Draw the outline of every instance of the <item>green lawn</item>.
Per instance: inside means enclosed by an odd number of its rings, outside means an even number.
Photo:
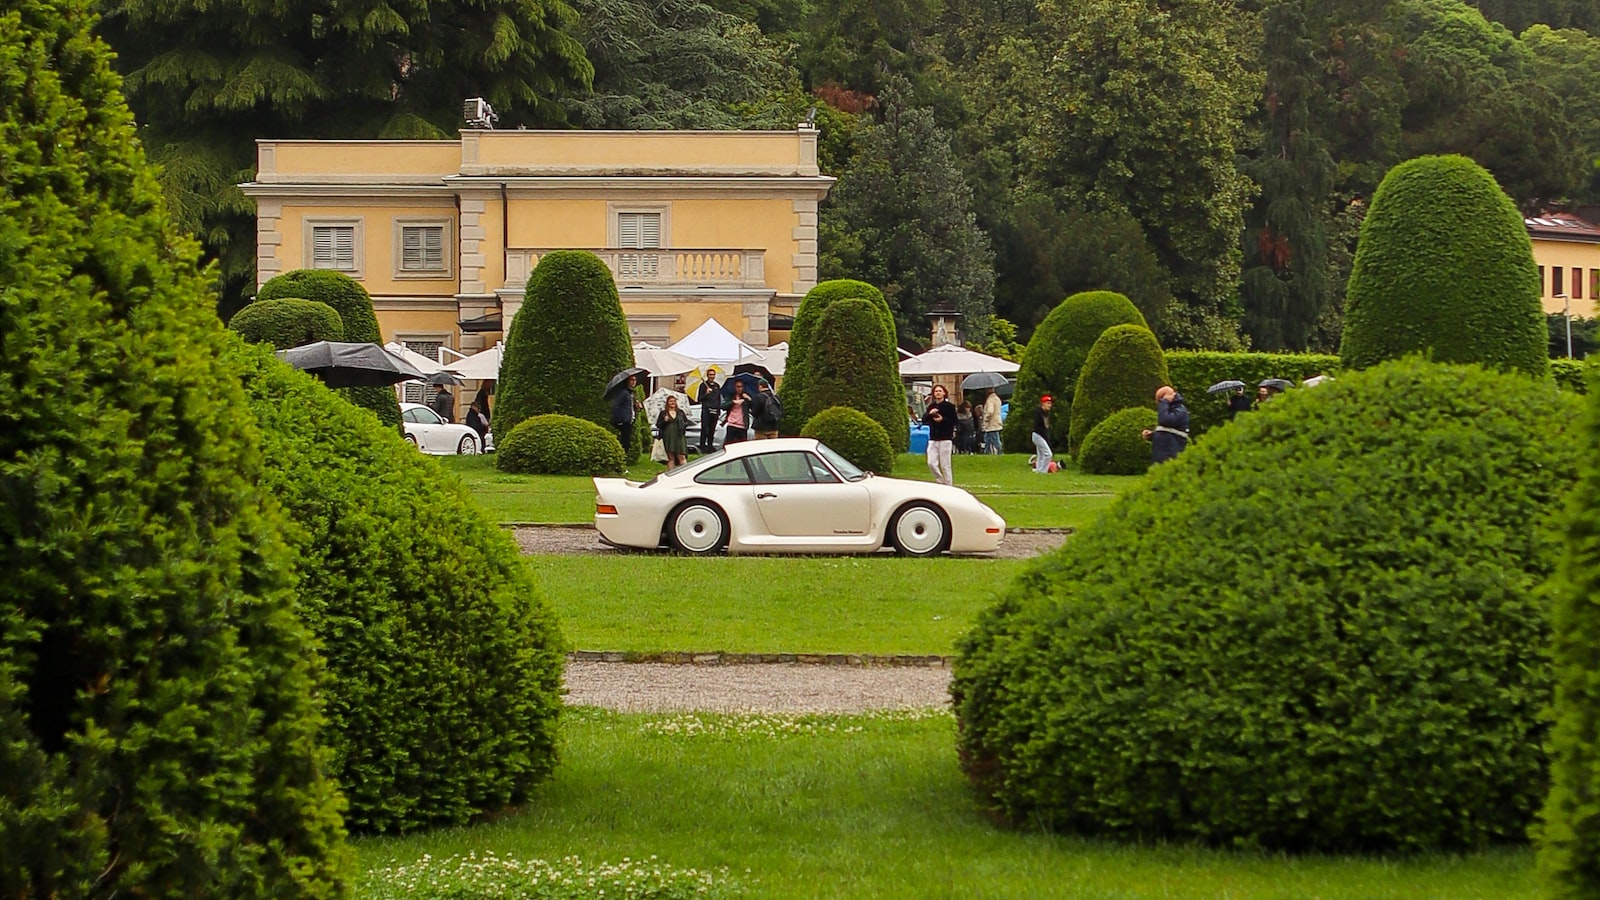
[[[850,717],[641,716],[578,710],[564,722],[564,762],[522,811],[476,827],[444,829],[405,838],[367,838],[355,842],[365,868],[485,851],[516,858],[577,856],[589,863],[656,857],[675,867],[728,868],[753,897],[1182,898],[1370,900],[1389,898],[1533,898],[1538,896],[1530,851],[1508,850],[1469,855],[1396,858],[1283,857],[1172,846],[1139,847],[1012,831],[987,822],[955,765],[953,720],[946,714],[920,719],[902,714]]]

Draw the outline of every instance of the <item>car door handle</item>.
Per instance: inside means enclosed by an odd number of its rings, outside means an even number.
[[[760,500],[771,499],[776,499],[777,495],[775,493],[765,492],[756,494],[756,499]]]

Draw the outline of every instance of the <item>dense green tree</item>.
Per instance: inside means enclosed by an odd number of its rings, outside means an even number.
[[[1152,331],[1140,325],[1124,324],[1107,328],[1094,343],[1081,368],[1072,397],[1070,412],[1068,451],[1075,457],[1089,434],[1103,421],[1121,410],[1138,407],[1156,409],[1155,391],[1172,380],[1162,350]]]
[[[342,322],[337,312],[325,303],[288,297],[253,302],[229,319],[228,327],[250,342],[271,344],[276,350],[285,350],[320,341],[343,341],[344,337]]]
[[[991,356],[1019,363],[1026,348],[1024,344],[1017,342],[1017,328],[1012,322],[998,316],[990,316],[987,325],[987,340],[969,340],[964,343],[966,347]]]
[[[896,432],[908,432],[905,394],[898,372],[898,357],[889,346],[877,307],[867,299],[842,299],[827,307],[817,325],[809,356],[810,374],[800,418],[805,421],[830,408],[843,406],[861,411],[879,423],[893,443]]]
[[[326,777],[309,637],[294,616],[293,563],[275,499],[259,486],[264,472],[258,434],[237,379],[221,357],[229,339],[213,314],[192,243],[175,237],[103,45],[91,36],[92,15],[76,0],[13,0],[0,9],[0,368],[8,382],[0,402],[0,540],[8,565],[0,596],[0,891],[6,897],[343,897],[348,860],[335,785]]]
[[[1600,7],[1591,0],[1468,0],[1490,20],[1501,23],[1515,33],[1523,33],[1529,26],[1541,24],[1556,28],[1576,28],[1593,32],[1600,31]]]
[[[1600,201],[1600,35],[1571,29],[1555,30],[1537,24],[1522,35],[1522,40],[1532,55],[1531,68],[1534,81],[1560,99],[1565,118],[1574,128],[1573,137],[1585,179],[1580,197],[1591,202]]]
[[[1089,291],[1065,298],[1036,329],[1025,350],[1017,377],[1017,387],[1011,402],[1012,413],[1005,420],[1002,435],[1005,452],[1031,452],[1032,411],[1043,394],[1050,394],[1054,400],[1051,444],[1064,449],[1067,445],[1072,402],[1081,369],[1095,343],[1106,329],[1117,325],[1132,324],[1144,327],[1145,321],[1137,308],[1125,296],[1107,291]]]
[[[817,328],[826,309],[835,302],[846,299],[865,299],[872,302],[882,320],[886,352],[897,355],[895,348],[893,315],[881,291],[866,282],[848,279],[822,281],[807,292],[795,314],[789,340],[790,348],[786,363],[786,370],[778,389],[785,413],[780,429],[783,434],[797,434],[805,421],[803,410],[807,408],[806,394],[811,377],[810,358]],[[889,433],[899,452],[903,452],[909,445],[909,429],[900,438],[892,428]]]
[[[803,31],[797,35],[799,63],[810,86],[833,84],[870,94],[878,93],[892,74],[913,78],[933,61],[937,48],[930,32],[937,18],[938,0],[810,0]]]
[[[259,288],[255,302],[291,298],[296,298],[320,302],[334,309],[341,321],[345,341],[379,343],[382,339],[371,298],[362,285],[343,273],[330,271],[301,269],[274,276]],[[401,417],[395,392],[390,387],[342,387],[338,392],[355,405],[372,411],[383,424],[400,429]]]

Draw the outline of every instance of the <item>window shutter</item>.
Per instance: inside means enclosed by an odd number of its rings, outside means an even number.
[[[619,213],[618,218],[618,246],[624,249],[652,249],[661,247],[661,215],[657,213]]]
[[[657,248],[661,247],[660,224],[661,217],[659,213],[651,213],[647,214],[640,214],[639,242],[637,246],[641,248]]]
[[[313,268],[355,271],[355,261],[354,242],[355,228],[348,226],[319,226],[313,228]]]
[[[618,225],[618,243],[621,248],[639,248],[639,218],[637,214],[619,214]]]

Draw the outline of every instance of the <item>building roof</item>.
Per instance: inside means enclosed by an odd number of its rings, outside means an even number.
[[[1525,217],[1524,222],[1531,238],[1535,239],[1591,243],[1600,243],[1600,228],[1570,213],[1543,213],[1535,217]]]

